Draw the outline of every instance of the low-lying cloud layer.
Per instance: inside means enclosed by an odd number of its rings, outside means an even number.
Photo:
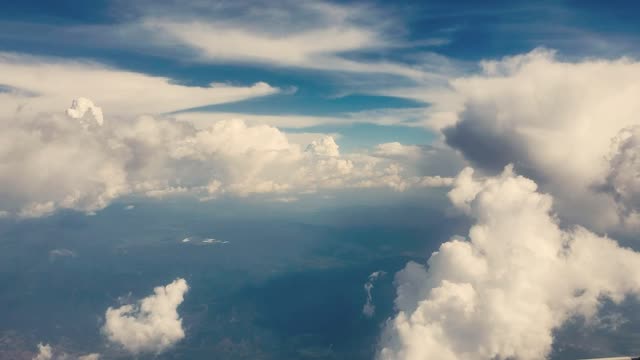
[[[535,181],[514,174],[508,166],[500,176],[485,178],[473,178],[473,169],[467,168],[459,175],[449,196],[455,207],[466,213],[476,221],[469,231],[468,240],[453,239],[443,244],[430,258],[427,267],[411,262],[396,277],[398,315],[387,323],[378,357],[382,359],[432,359],[451,360],[509,358],[525,360],[543,359],[550,353],[554,331],[573,316],[580,316],[593,321],[604,298],[620,303],[629,294],[640,295],[640,253],[620,247],[611,239],[599,236],[580,226],[565,230],[560,228],[552,209],[552,196],[538,192]]]
[[[218,121],[205,128],[197,128],[189,123],[161,117],[144,116],[113,120],[89,99],[82,98],[73,102],[66,114],[48,114],[20,119],[0,118],[3,129],[0,139],[0,207],[4,215],[27,217],[46,215],[60,208],[91,212],[104,208],[114,199],[126,195],[161,197],[179,194],[189,194],[203,200],[212,199],[222,195],[245,196],[252,194],[309,193],[325,189],[385,187],[401,191],[413,186],[447,186],[451,180],[446,178],[417,176],[414,169],[404,169],[401,161],[365,154],[341,155],[333,137],[327,136],[312,142],[306,149],[289,142],[286,134],[273,127],[265,125],[250,126],[241,120]]]
[[[128,351],[134,354],[146,352],[155,353],[161,353],[185,337],[182,321],[177,311],[178,306],[183,302],[185,294],[188,290],[187,282],[183,279],[178,279],[165,286],[155,287],[154,294],[142,299],[139,303],[124,305],[118,308],[108,308],[105,315],[105,323],[103,331],[109,340],[121,346]]]

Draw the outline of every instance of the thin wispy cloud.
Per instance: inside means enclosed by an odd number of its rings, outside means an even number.
[[[0,83],[8,87],[9,91],[0,92],[1,115],[7,117],[59,111],[61,103],[65,103],[80,96],[89,98],[103,106],[109,106],[111,115],[156,114],[224,102],[231,102],[258,96],[273,94],[280,90],[262,82],[247,86],[237,86],[226,84],[211,84],[207,87],[185,86],[174,83],[168,78],[115,69],[95,62],[72,60],[60,58],[42,57],[11,53],[0,53]]]

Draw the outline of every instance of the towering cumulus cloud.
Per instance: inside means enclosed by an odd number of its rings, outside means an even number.
[[[141,300],[138,304],[124,305],[118,308],[108,308],[105,317],[106,321],[103,330],[109,340],[120,345],[125,349],[134,354],[143,352],[160,353],[184,338],[185,334],[182,325],[182,319],[178,316],[177,308],[183,301],[188,288],[187,282],[183,279],[178,279],[165,286],[156,287],[153,294]]]
[[[443,130],[447,143],[460,151],[476,168],[496,173],[509,163],[513,163],[518,172],[537,181],[544,191],[554,195],[559,216],[601,230],[607,230],[627,225],[631,212],[623,210],[618,200],[628,200],[633,187],[624,190],[625,194],[620,198],[620,174],[609,177],[608,169],[616,164],[609,164],[611,148],[622,130],[640,124],[640,62],[629,59],[609,60],[588,59],[577,62],[567,62],[558,59],[552,51],[536,50],[528,54],[482,63],[483,73],[451,81],[452,97],[461,105],[452,118],[457,119]],[[605,186],[608,176],[613,182],[618,194],[613,194]]]
[[[443,244],[429,259],[427,267],[411,262],[396,277],[398,315],[387,323],[381,342],[380,359],[417,359],[464,360],[516,358],[522,360],[543,359],[549,354],[553,340],[553,332],[572,316],[581,316],[588,320],[593,320],[604,297],[620,303],[628,294],[640,294],[640,254],[618,246],[614,240],[598,236],[582,227],[565,230],[560,228],[552,211],[552,196],[538,192],[535,181],[515,174],[509,165],[499,176],[480,179],[474,178],[472,169],[467,168],[459,175],[449,196],[454,205],[476,221],[469,231],[468,240],[453,239]]]

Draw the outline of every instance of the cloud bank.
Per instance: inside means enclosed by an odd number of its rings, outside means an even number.
[[[103,330],[109,341],[114,342],[133,354],[146,352],[155,353],[161,353],[185,337],[182,321],[177,311],[178,306],[183,302],[185,294],[188,290],[187,282],[183,279],[178,279],[165,286],[155,287],[154,294],[142,299],[139,303],[124,305],[118,308],[108,308],[105,315],[105,323]]]
[[[178,195],[190,195],[204,201],[223,196],[247,196],[253,194],[306,194],[323,190],[351,188],[387,188],[402,192],[410,187],[447,186],[451,181],[446,178],[421,176],[410,167],[404,168],[404,162],[366,153],[342,155],[332,136],[320,137],[305,148],[290,142],[286,134],[274,127],[263,125],[250,126],[241,120],[218,121],[206,128],[197,128],[189,123],[165,117],[142,116],[115,120],[89,99],[84,98],[74,101],[66,114],[47,114],[19,119],[12,117],[0,117],[3,128],[0,139],[0,208],[6,216],[32,217],[46,215],[61,208],[91,213],[103,208],[116,198],[131,195],[159,198]]]
[[[411,262],[396,277],[398,315],[388,321],[382,340],[378,359],[435,359],[450,360],[509,358],[529,360],[546,358],[551,349],[554,331],[572,316],[582,316],[588,321],[596,319],[599,305],[605,298],[619,304],[629,294],[640,295],[640,253],[619,247],[615,241],[597,235],[582,227],[561,230],[552,209],[552,196],[539,192],[534,181],[515,174],[509,166],[499,176],[475,179],[472,168],[465,169],[457,178],[449,196],[455,207],[467,213],[476,222],[469,231],[468,240],[453,239],[443,244],[430,258],[427,267]]]

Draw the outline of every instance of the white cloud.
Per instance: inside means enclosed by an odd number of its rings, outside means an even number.
[[[161,353],[185,337],[182,321],[177,311],[178,306],[183,302],[185,294],[188,290],[187,282],[183,279],[177,279],[171,283],[165,286],[156,287],[153,294],[141,300],[136,304],[124,305],[118,308],[108,308],[105,315],[105,324],[103,328],[104,333],[110,341],[120,345],[129,352],[136,354],[145,352],[156,353]]]
[[[86,354],[86,355],[73,356],[63,352],[54,351],[51,345],[39,343],[38,346],[38,352],[34,358],[33,356],[33,360],[100,360],[101,355],[97,353]]]
[[[208,238],[203,240],[202,239],[202,243],[207,244],[228,244],[229,242],[230,241],[225,241],[212,238]]]
[[[48,344],[44,344],[40,343],[39,345],[38,343],[38,354],[32,359],[35,360],[51,360],[53,356],[52,347]]]
[[[77,255],[75,252],[69,249],[59,248],[61,249],[54,249],[49,252],[49,255],[50,261],[55,261],[57,258],[62,257],[76,257]]]
[[[637,100],[640,96],[640,63],[629,59],[609,60],[589,59],[571,63],[558,60],[552,51],[538,49],[530,53],[500,60],[483,62],[483,74],[459,78],[451,81],[451,90],[441,94],[442,102],[434,107],[451,106],[448,115],[437,118],[437,122],[445,118],[449,122],[439,123],[448,144],[458,150],[479,169],[495,173],[508,163],[514,163],[516,170],[536,180],[542,188],[556,196],[558,214],[568,221],[584,224],[599,230],[614,229],[627,220],[619,212],[614,197],[600,190],[608,177],[610,145],[621,130],[640,123],[640,104]]]
[[[199,62],[233,64],[255,64],[266,66],[320,70],[340,79],[342,86],[349,87],[349,82],[356,82],[359,90],[372,91],[371,84],[387,86],[394,81],[404,84],[413,80],[431,82],[443,79],[442,73],[449,72],[451,67],[446,59],[425,50],[429,47],[435,47],[448,43],[447,35],[442,31],[437,37],[415,41],[406,39],[406,25],[403,18],[383,7],[372,4],[339,4],[328,1],[303,2],[291,0],[263,2],[216,1],[215,6],[196,0],[157,2],[142,1],[119,3],[117,13],[127,15],[114,24],[64,25],[33,23],[5,24],[9,32],[21,33],[20,39],[42,44],[58,41],[80,49],[93,48],[96,42],[103,48],[167,57],[183,62]],[[409,56],[397,49],[420,46],[421,54]],[[89,96],[105,106],[105,102],[95,96]],[[350,56],[360,52],[366,56]],[[368,78],[377,73],[376,79]]]
[[[306,151],[307,151],[315,155],[331,157],[336,157],[340,156],[339,147],[331,136],[326,136],[316,140],[312,141],[307,147]]]
[[[402,159],[390,159],[364,154],[341,154],[335,141],[330,135],[316,139],[304,150],[300,145],[289,142],[288,136],[274,127],[266,125],[248,125],[240,120],[217,121],[205,128],[197,128],[187,122],[177,122],[170,118],[145,116],[114,120],[105,109],[101,125],[93,114],[99,108],[87,98],[75,103],[69,112],[72,116],[43,114],[19,119],[0,116],[3,131],[0,138],[0,209],[15,216],[30,217],[46,215],[60,208],[72,209],[91,213],[103,208],[116,198],[131,194],[158,198],[189,195],[205,200],[223,196],[247,196],[253,194],[274,194],[280,198],[324,190],[347,188],[388,188],[400,191],[412,187],[449,185],[450,179],[435,177],[421,177],[411,166],[405,167]],[[81,115],[80,106],[90,110]]]
[[[612,194],[619,207],[618,209],[624,223],[628,229],[636,230],[640,229],[640,177],[637,175],[640,170],[640,126],[636,125],[635,126],[621,130],[619,134],[615,137],[612,146],[612,150],[608,158],[608,166],[606,180],[601,189],[603,191]]]
[[[89,354],[81,356],[78,357],[78,360],[99,360],[101,357],[101,355],[96,353],[91,353],[93,354]]]
[[[280,91],[263,82],[248,86],[236,86],[220,83],[211,84],[206,87],[186,86],[177,84],[166,78],[111,68],[95,62],[65,60],[57,58],[40,57],[0,52],[0,84],[9,88],[9,92],[0,92],[0,116],[28,116],[41,112],[57,112],[62,104],[81,95],[93,100],[109,111],[110,116],[119,115],[157,114],[206,105],[236,101],[275,93]],[[100,124],[102,116],[94,105],[86,103],[86,99],[81,99],[69,109],[69,115],[76,116],[88,110],[95,115]]]
[[[313,142],[326,137],[330,137],[337,141],[341,139],[342,135],[338,133],[309,132],[285,132],[288,140],[291,144],[296,144],[302,147],[306,147]]]
[[[465,170],[456,181],[450,197],[454,205],[469,214],[476,221],[469,231],[468,240],[453,239],[441,245],[428,261],[428,268],[412,262],[396,275],[398,314],[387,323],[381,342],[380,359],[434,359],[449,360],[515,358],[525,360],[543,359],[549,354],[553,340],[553,332],[574,315],[595,322],[600,303],[607,298],[619,304],[629,294],[640,295],[640,253],[621,247],[613,240],[596,235],[581,227],[564,230],[560,228],[552,210],[552,196],[538,192],[536,182],[515,174],[509,166],[501,175],[480,179],[474,178],[472,170]]]
[[[366,295],[366,300],[363,306],[362,312],[366,317],[371,318],[375,313],[375,306],[373,302],[373,298],[371,292],[374,286],[374,284],[378,279],[386,274],[384,271],[375,271],[369,275],[368,280],[365,284],[364,288]]]
[[[441,183],[444,185],[450,185],[453,179],[448,176],[454,176],[462,169],[468,165],[459,153],[444,144],[440,140],[436,140],[428,145],[407,145],[396,142],[385,143],[375,146],[371,152],[372,156],[397,162],[419,174],[429,174],[433,176],[425,177],[423,183],[425,187],[431,184]]]
[[[102,109],[94,105],[92,101],[88,99],[84,98],[79,98],[74,100],[73,101],[71,107],[66,111],[67,115],[72,118],[79,119],[83,119],[86,113],[91,113],[91,119],[87,120],[90,122],[86,125],[89,126],[94,123],[102,127],[104,121]]]
[[[434,176],[424,176],[419,179],[415,186],[420,187],[450,187],[453,183],[453,179],[448,177]]]
[[[197,61],[227,63],[253,63],[280,66],[344,72],[389,74],[416,79],[432,78],[431,74],[418,67],[387,61],[352,60],[342,54],[350,52],[393,49],[405,43],[400,37],[391,38],[399,25],[393,23],[392,17],[386,14],[385,21],[370,22],[370,18],[380,18],[383,14],[373,7],[346,5],[324,2],[285,2],[260,3],[261,10],[259,14],[242,9],[240,17],[230,4],[221,4],[215,13],[197,14],[185,12],[187,6],[160,13],[151,9],[141,9],[142,18],[138,24],[129,24],[124,27],[130,31],[150,38],[157,48],[184,47],[195,52]],[[430,43],[434,45],[442,44],[442,39]],[[229,10],[234,15],[224,16],[225,10]],[[175,11],[184,12],[177,17]]]
[[[397,158],[403,158],[416,159],[422,155],[422,147],[415,145],[404,145],[398,142],[391,142],[377,145],[374,151],[374,155],[382,157]]]

